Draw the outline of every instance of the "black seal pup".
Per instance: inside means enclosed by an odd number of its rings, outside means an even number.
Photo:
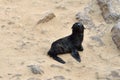
[[[59,57],[56,55],[60,54],[71,53],[72,57],[74,58],[79,62],[81,62],[81,59],[79,54],[78,51],[83,51],[82,43],[83,41],[84,33],[84,29],[85,29],[82,23],[78,22],[77,22],[73,24],[72,29],[72,34],[66,37],[60,39],[52,43],[50,50],[48,51],[48,55],[54,59],[55,60],[59,62],[64,64],[66,62],[64,61]]]

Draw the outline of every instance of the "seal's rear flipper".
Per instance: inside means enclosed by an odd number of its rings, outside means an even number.
[[[71,53],[72,57],[79,62],[81,62],[81,59],[79,54],[77,50],[73,50]]]
[[[55,60],[63,64],[65,64],[65,61],[64,61],[53,52],[51,50],[50,52],[49,50],[48,55],[54,59]]]
[[[65,60],[64,62],[60,57],[56,56],[54,56],[53,59],[63,64],[65,64]]]

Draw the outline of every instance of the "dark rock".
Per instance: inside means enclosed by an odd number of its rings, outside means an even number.
[[[102,12],[103,18],[105,19],[106,23],[110,23],[115,22],[120,18],[120,14],[117,14],[117,12],[115,12],[112,5],[112,1],[110,0],[96,0],[98,1],[98,5],[99,5]]]
[[[37,65],[31,65],[27,67],[31,67],[30,68],[33,74],[41,74],[45,72],[39,68],[41,67]]]
[[[112,29],[111,31],[112,35],[112,39],[116,45],[119,50],[120,48],[120,22],[118,22]]]
[[[93,28],[95,25],[92,20],[86,13],[82,12],[78,12],[76,15],[76,19],[85,25],[87,25],[87,28]]]
[[[53,12],[49,11],[47,12],[45,12],[37,23],[37,25],[41,23],[44,23],[49,21],[55,17],[55,14]]]

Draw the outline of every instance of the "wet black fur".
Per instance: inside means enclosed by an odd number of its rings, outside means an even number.
[[[78,51],[83,51],[82,43],[83,41],[84,33],[84,29],[85,29],[82,23],[76,22],[78,23],[73,24],[72,29],[72,34],[66,37],[60,39],[52,43],[50,50],[48,51],[48,55],[54,59],[55,60],[59,62],[64,64],[66,62],[64,61],[59,57],[56,55],[60,54],[71,53],[71,56],[77,60],[79,63],[81,60],[81,59],[79,55]]]

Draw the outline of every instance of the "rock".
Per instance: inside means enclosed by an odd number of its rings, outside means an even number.
[[[76,17],[76,19],[85,25],[87,25],[87,28],[91,28],[95,26],[92,20],[86,13],[82,12],[78,12],[75,17]]]
[[[105,24],[102,24],[102,23],[96,27],[95,30],[97,34],[99,37],[103,37],[105,34],[108,28],[108,27],[105,26]]]
[[[54,76],[54,79],[57,80],[65,80],[65,77],[63,76]]]
[[[97,5],[96,2],[96,0],[92,0],[85,6],[84,11],[86,14],[91,14],[89,15],[95,14],[96,10],[98,14],[99,12],[97,8],[98,3]]]
[[[71,70],[70,69],[66,69],[67,72],[71,72]]]
[[[46,79],[48,80],[52,80],[51,77],[50,79]]]
[[[114,9],[112,5],[112,1],[110,0],[96,0],[98,1],[98,5],[99,5],[102,12],[103,17],[106,22],[107,23],[111,23],[115,22],[120,18],[120,14],[116,14],[118,13],[114,11]]]
[[[97,72],[95,73],[96,77],[96,80],[110,80],[112,79],[108,78],[106,74],[101,74]]]
[[[27,67],[31,67],[30,68],[33,74],[40,74],[44,73],[44,71],[40,69],[41,68],[37,65],[31,65]]]
[[[107,74],[105,74],[107,73],[103,74],[97,72],[95,73],[96,77],[96,80],[120,80],[120,70],[118,69],[114,70],[109,72],[111,73]]]
[[[112,39],[116,45],[119,50],[120,48],[120,20],[112,29],[111,31],[112,35]]]
[[[65,10],[67,9],[65,5],[61,4],[59,5],[58,6],[57,4],[56,9],[60,9]]]
[[[37,23],[37,25],[41,23],[44,23],[49,21],[55,17],[55,14],[53,12],[49,11],[48,11],[46,12],[45,12]]]
[[[41,64],[41,63],[45,63],[45,60],[41,59],[43,58],[39,58],[35,60],[37,61],[37,62]]]
[[[19,78],[23,75],[21,74],[16,74],[14,75],[10,78],[8,79],[13,80],[22,80]]]
[[[9,20],[8,25],[16,24],[14,22],[10,21]]]
[[[120,80],[120,71],[118,70],[113,70],[115,71],[111,71],[111,73],[106,77],[110,80]]]
[[[111,72],[110,76],[115,77],[119,77],[120,79],[120,75],[119,72],[115,71],[111,71]]]
[[[63,67],[58,65],[52,64],[51,66],[52,68],[56,68],[63,69]]]
[[[5,28],[7,26],[3,25],[2,24],[1,28]]]
[[[0,78],[3,78],[1,75]]]
[[[105,45],[103,41],[102,41],[100,37],[96,36],[91,36],[90,38],[95,41],[99,43],[99,46],[104,46]]]
[[[21,62],[20,65],[24,65],[25,63],[26,62]]]
[[[38,78],[28,78],[30,79],[26,79],[29,80],[42,80]]]
[[[12,75],[12,73],[8,73],[7,75]]]

